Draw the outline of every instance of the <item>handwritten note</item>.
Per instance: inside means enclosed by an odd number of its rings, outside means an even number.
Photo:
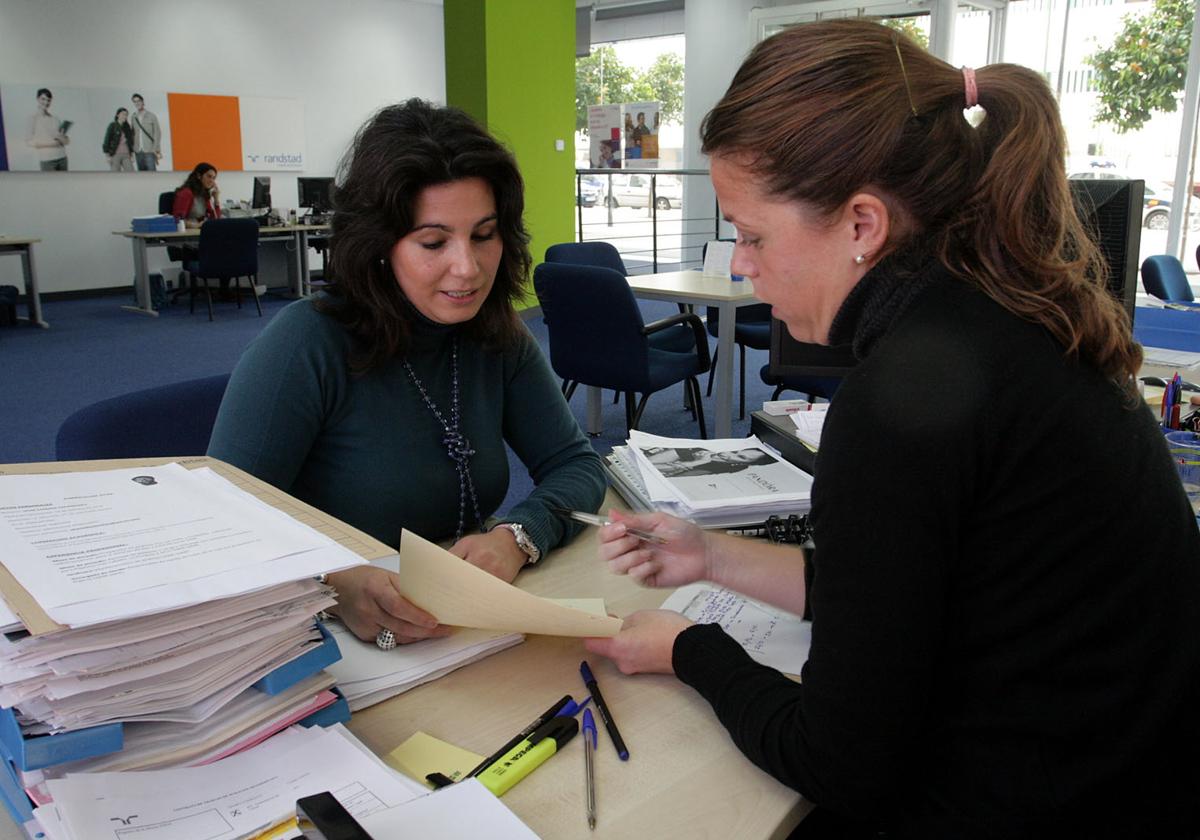
[[[717,623],[758,662],[790,674],[798,674],[807,658],[811,641],[811,624],[795,615],[726,589],[702,583],[681,587],[664,602],[663,608],[675,611],[699,623]]]

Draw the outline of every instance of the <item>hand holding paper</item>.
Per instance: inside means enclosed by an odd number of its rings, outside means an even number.
[[[621,628],[621,619],[584,612],[525,592],[470,564],[411,532],[403,530],[400,546],[399,590],[408,600],[436,617],[441,624],[536,634],[581,637],[614,636]]]

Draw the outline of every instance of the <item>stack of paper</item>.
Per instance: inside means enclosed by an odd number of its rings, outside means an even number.
[[[333,592],[312,577],[365,562],[360,556],[207,470],[170,465],[77,473],[0,475],[0,587],[28,630],[0,638],[0,706],[13,709],[23,736],[49,735],[122,721],[127,752],[94,760],[96,766],[126,769],[210,761],[249,745],[334,700],[331,678],[323,674],[273,698],[251,689],[251,685],[323,643],[314,615],[334,604]]]
[[[360,641],[341,624],[334,624],[330,627],[342,653],[342,660],[328,667],[353,712],[367,707],[439,677],[455,669],[517,644],[523,640],[522,634],[458,628],[448,637],[425,640],[386,651],[381,650],[372,642]]]
[[[434,793],[385,765],[340,724],[324,730],[295,728],[217,765],[129,774],[75,773],[47,783],[52,799],[34,811],[48,840],[84,840],[97,837],[150,837],[177,840],[241,840],[245,838],[302,838],[295,816],[297,799],[327,791],[374,837],[497,838],[501,840],[528,840],[537,837],[475,779]]]
[[[818,404],[809,404],[809,410],[790,412],[789,414],[796,428],[795,432],[800,441],[813,451],[817,451],[819,447],[821,434],[829,406],[828,402]]]
[[[761,521],[772,515],[786,515],[804,512],[810,508],[812,477],[795,467],[753,436],[744,439],[704,440],[662,438],[634,430],[631,434],[628,447],[649,501],[654,507],[709,527],[725,523]]]

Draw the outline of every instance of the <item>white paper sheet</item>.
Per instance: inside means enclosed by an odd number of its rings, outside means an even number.
[[[297,798],[329,790],[360,821],[373,813],[395,807],[426,793],[425,789],[391,770],[350,741],[345,729],[289,731],[258,746],[214,764],[199,767],[129,773],[78,774],[46,782],[58,810],[75,839],[113,836],[113,820],[122,821],[138,840],[232,840],[279,823],[294,815]]]
[[[808,656],[811,639],[811,623],[793,614],[729,590],[702,582],[681,587],[665,600],[662,608],[678,612],[699,623],[717,623],[758,662],[789,674],[799,674]]]
[[[536,840],[537,836],[477,779],[470,779],[388,810],[376,812],[359,821],[362,827],[375,838],[435,838],[439,840]]]
[[[735,243],[721,240],[709,240],[705,252],[702,274],[706,276],[723,277],[728,278],[731,274],[731,262]]]

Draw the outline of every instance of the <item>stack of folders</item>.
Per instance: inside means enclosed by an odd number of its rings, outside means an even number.
[[[153,233],[172,232],[177,230],[177,220],[171,215],[165,214],[135,217],[131,221],[131,229],[138,233]]]
[[[333,591],[313,577],[366,562],[363,557],[209,469],[167,465],[53,474],[0,474],[0,590],[18,627],[0,638],[0,738],[7,781],[17,784],[36,802],[46,802],[47,782],[71,772],[173,767],[211,763],[253,745],[297,721],[326,723],[349,715],[324,667],[339,658],[336,642],[315,616],[334,603]],[[21,823],[27,816],[11,785],[2,786],[5,803]],[[251,479],[221,464],[227,474]]]
[[[605,462],[614,486],[635,510],[662,510],[709,528],[722,528],[761,522],[771,515],[788,515],[806,512],[811,506],[812,477],[789,463],[755,437],[706,441],[657,437],[634,430],[626,447],[615,447]]]

